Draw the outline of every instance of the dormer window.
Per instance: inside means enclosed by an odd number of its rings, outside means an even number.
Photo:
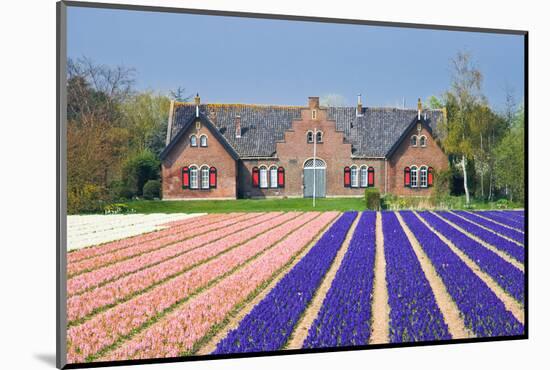
[[[317,113],[316,109],[314,109],[311,111],[312,117],[312,119],[315,120],[317,119]]]
[[[201,135],[200,138],[200,146],[203,147],[207,147],[207,136],[205,135]]]
[[[314,141],[314,133],[312,131],[308,131],[307,134],[307,143],[313,143]]]
[[[191,135],[190,138],[190,143],[191,147],[197,147],[197,139],[196,135]]]
[[[416,147],[417,145],[417,137],[418,136],[414,135],[412,136],[411,137],[411,141],[410,139],[411,146]]]
[[[322,143],[323,141],[323,133],[322,131],[318,131],[316,134],[316,139],[317,143]]]

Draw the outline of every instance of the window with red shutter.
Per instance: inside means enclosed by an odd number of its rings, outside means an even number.
[[[278,171],[278,187],[284,187],[285,183],[285,172],[283,167],[279,167],[277,171]]]
[[[434,168],[430,167],[428,169],[428,186],[433,186],[433,169]]]
[[[346,166],[344,169],[344,187],[350,187],[351,185],[351,171],[349,166]]]
[[[211,167],[210,170],[209,177],[210,175],[210,188],[216,188],[217,186],[217,170],[215,167]]]
[[[405,167],[404,172],[404,186],[406,187],[410,187],[410,169],[409,167]]]
[[[259,185],[259,171],[258,167],[253,167],[252,172],[252,183],[254,187],[258,187]]]
[[[183,167],[182,172],[182,188],[189,188],[189,168],[187,167]]]
[[[373,167],[369,167],[368,170],[368,186],[370,187],[374,186],[374,169]]]

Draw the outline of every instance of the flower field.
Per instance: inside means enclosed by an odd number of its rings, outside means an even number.
[[[395,343],[519,335],[524,333],[525,236],[523,211],[366,212],[279,212],[212,214],[166,221],[162,228],[69,252],[67,271],[67,356],[70,363],[284,350],[292,348],[315,348],[373,344],[373,325],[385,343]],[[388,310],[373,309],[373,301],[382,298]],[[92,226],[74,224],[73,229],[80,232]],[[116,223],[111,226],[113,235],[119,235]]]

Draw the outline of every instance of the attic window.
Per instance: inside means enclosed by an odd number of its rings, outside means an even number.
[[[316,134],[316,139],[317,143],[322,143],[323,141],[323,133],[322,131],[318,131]]]
[[[419,140],[420,146],[422,147],[426,147],[426,143],[427,141],[426,136],[422,135]]]
[[[312,117],[312,119],[315,120],[317,119],[317,113],[316,109],[314,109],[311,111]]]
[[[307,143],[313,143],[314,141],[314,133],[312,131],[308,131],[307,134]]]
[[[190,139],[190,143],[191,147],[197,147],[197,139],[196,135],[191,135]]]

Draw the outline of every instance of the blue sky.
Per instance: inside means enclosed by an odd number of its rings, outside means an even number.
[[[519,102],[523,97],[524,75],[523,36],[335,24],[149,12],[68,7],[68,57],[75,58],[87,56],[97,63],[132,67],[136,69],[136,87],[141,90],[150,89],[163,93],[180,86],[190,93],[199,92],[204,102],[248,103],[305,105],[308,96],[341,95],[349,105],[355,104],[357,94],[362,92],[366,106],[401,106],[404,97],[407,106],[414,107],[418,97],[426,98],[432,95],[440,95],[450,84],[450,60],[460,49],[470,52],[484,76],[483,90],[491,105],[497,109],[503,108],[507,88],[511,90]]]

